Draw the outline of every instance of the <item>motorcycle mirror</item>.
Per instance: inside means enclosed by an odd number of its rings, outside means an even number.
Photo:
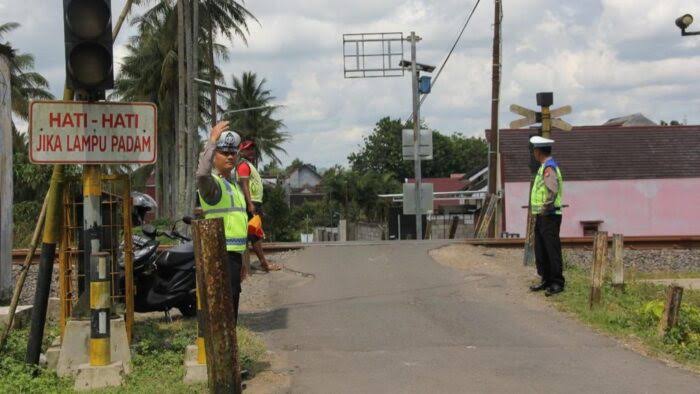
[[[192,223],[193,218],[190,216],[183,216],[182,220],[185,224],[189,225],[193,224]]]
[[[142,226],[142,231],[146,236],[154,238],[156,235],[157,230],[156,229],[153,225],[149,224],[146,224]]]

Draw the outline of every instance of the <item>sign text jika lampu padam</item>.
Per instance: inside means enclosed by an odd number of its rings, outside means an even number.
[[[30,107],[30,160],[35,163],[115,164],[146,164],[155,162],[157,149],[156,127],[157,119],[155,105],[148,103],[99,103],[34,101]]]

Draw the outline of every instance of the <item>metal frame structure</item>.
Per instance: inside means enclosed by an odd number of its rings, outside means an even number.
[[[104,234],[117,241],[109,248],[101,248],[110,255],[108,271],[111,281],[111,296],[112,314],[124,314],[128,341],[131,341],[134,318],[134,291],[132,229],[131,214],[132,204],[130,179],[128,175],[108,175],[103,174],[101,178],[103,197],[100,205],[110,214],[101,227]],[[62,336],[68,320],[77,313],[78,304],[89,287],[88,279],[81,267],[84,261],[79,241],[84,226],[78,216],[78,210],[83,203],[76,185],[65,189],[63,199],[64,213],[59,256],[59,269],[60,327]],[[124,252],[124,291],[122,295],[120,283],[122,272],[118,266],[119,254]]]
[[[403,77],[405,74],[405,69],[398,64],[403,59],[404,51],[404,40],[403,33],[399,32],[388,32],[386,33],[365,33],[343,34],[343,48],[344,74],[345,78],[370,78],[393,77]],[[394,52],[395,47],[392,47],[392,43],[398,43],[399,52]],[[366,53],[367,46],[370,46],[369,50],[378,49],[378,52]],[[381,65],[374,60],[381,57]]]
[[[487,191],[460,191],[456,192],[434,192],[433,195],[434,196],[433,201],[442,201],[460,199],[478,199],[482,200],[485,199],[488,193]],[[391,198],[392,202],[399,203],[403,203],[403,194],[381,194],[377,197],[384,198]]]

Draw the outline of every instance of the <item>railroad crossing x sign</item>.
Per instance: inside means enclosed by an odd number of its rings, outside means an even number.
[[[542,123],[543,117],[541,112],[534,111],[515,104],[510,106],[510,111],[524,117],[510,123],[510,127],[514,129],[522,128],[531,125],[538,123]],[[572,113],[572,107],[568,105],[550,111],[549,116],[551,119],[551,126],[555,128],[567,131],[571,131],[573,126],[558,117]]]

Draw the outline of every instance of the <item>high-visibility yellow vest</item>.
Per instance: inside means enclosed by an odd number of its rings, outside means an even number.
[[[256,168],[252,163],[247,160],[244,160],[248,165],[250,169],[249,186],[251,196],[251,200],[254,202],[263,203],[263,184],[262,179],[259,173]]]
[[[199,197],[202,210],[206,219],[219,218],[223,218],[224,224],[224,230],[226,241],[226,247],[227,251],[232,251],[241,253],[245,251],[247,238],[247,227],[248,221],[245,198],[240,188],[236,183],[232,183],[219,175],[213,174],[214,179],[216,179],[221,189],[221,197],[218,203],[214,205],[209,205],[200,195]]]
[[[540,213],[562,215],[563,178],[557,163],[551,158],[540,166],[535,179],[531,193],[530,200],[531,212],[536,215]],[[546,200],[547,200],[548,190],[544,182],[544,171],[548,166],[555,170],[558,181],[558,191],[554,201],[554,209],[550,212],[543,212],[543,207]]]

